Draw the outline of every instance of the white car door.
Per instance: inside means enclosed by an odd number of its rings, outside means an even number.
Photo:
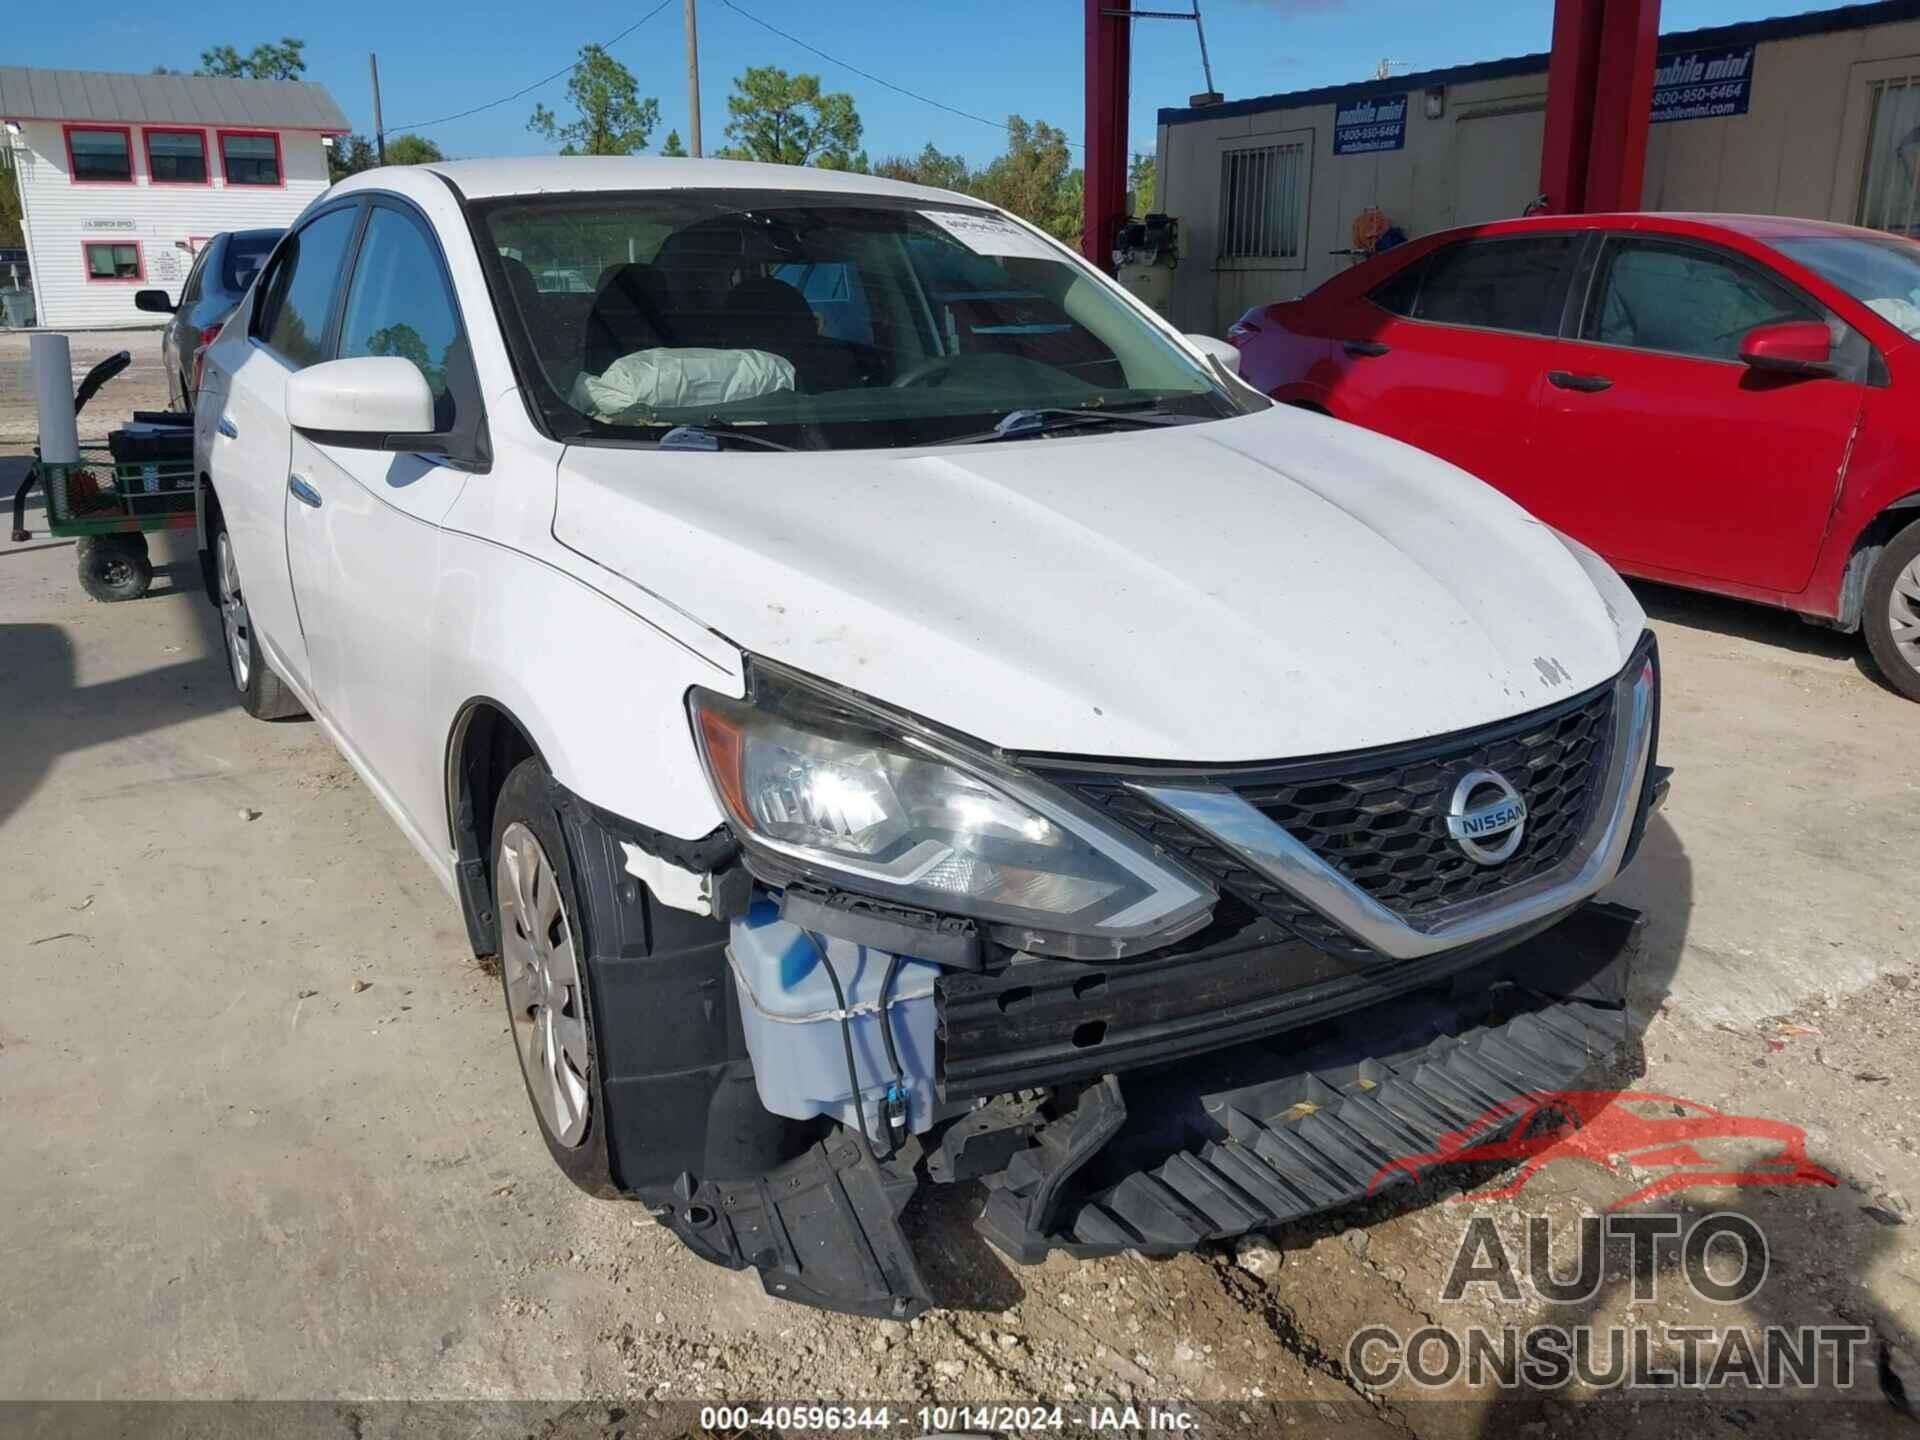
[[[235,555],[250,621],[267,650],[301,687],[315,694],[309,658],[289,572],[287,535],[290,432],[284,416],[288,375],[324,357],[324,345],[344,262],[363,207],[353,203],[318,214],[283,244],[256,305],[245,344],[227,352],[237,357],[216,423],[214,482]]]
[[[345,446],[328,436],[293,435],[289,538],[295,591],[326,708],[354,758],[409,825],[438,851],[446,849],[443,749],[429,722],[441,521],[460,494],[483,448],[484,422],[471,354],[441,252],[428,224],[403,202],[382,197],[373,203],[351,270],[332,354],[339,359],[384,354],[410,359],[421,369],[436,399],[436,429],[419,454]]]

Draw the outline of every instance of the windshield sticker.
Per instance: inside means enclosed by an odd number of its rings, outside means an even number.
[[[993,214],[980,212],[920,211],[922,216],[940,227],[977,254],[984,256],[1030,258],[1058,260],[1058,253],[1044,241],[1018,226]]]

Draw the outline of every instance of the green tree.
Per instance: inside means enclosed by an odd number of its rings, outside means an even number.
[[[668,133],[661,150],[662,157],[686,158],[688,154],[677,129],[672,129]]]
[[[1133,158],[1129,171],[1129,186],[1132,196],[1131,214],[1137,218],[1154,212],[1157,208],[1156,187],[1156,158],[1151,155],[1138,155]]]
[[[658,102],[653,96],[641,100],[633,73],[598,44],[584,45],[567,84],[567,94],[578,117],[563,126],[544,104],[537,104],[526,128],[560,145],[563,155],[628,155],[644,149],[659,118]]]
[[[1029,122],[1017,114],[1009,117],[1007,150],[974,176],[971,192],[1023,218],[1069,244],[1078,242],[1082,222],[1081,207],[1084,184],[1083,172],[1071,168],[1071,157],[1066,134],[1042,121]]]
[[[893,156],[883,159],[874,166],[873,173],[882,177],[961,192],[969,190],[973,178],[963,156],[941,152],[930,141],[917,156]]]
[[[18,191],[16,172],[11,163],[0,163],[0,246],[19,248],[25,245],[22,220],[22,207]]]
[[[212,46],[201,53],[198,74],[223,78],[275,80],[293,80],[305,71],[304,40],[292,37],[283,37],[279,43],[263,42],[243,56],[231,45]]]
[[[353,134],[334,137],[334,142],[327,152],[330,182],[336,183],[349,176],[375,167],[378,162],[373,144],[364,135]]]
[[[435,142],[411,132],[404,132],[386,139],[386,164],[391,165],[418,165],[443,160],[445,156]]]
[[[723,157],[790,165],[813,165],[831,169],[864,170],[868,160],[858,148],[864,129],[851,96],[843,92],[823,92],[818,75],[792,75],[776,66],[755,66],[736,78],[727,102],[730,119],[725,132],[733,144],[719,152]]]

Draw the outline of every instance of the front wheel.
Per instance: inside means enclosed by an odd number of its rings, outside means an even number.
[[[1862,624],[1871,654],[1888,683],[1903,696],[1920,702],[1920,520],[1894,535],[1882,552],[1868,578]]]
[[[494,908],[498,919],[502,981],[511,1029],[526,1090],[545,1144],[558,1166],[581,1189],[606,1199],[620,1194],[612,1178],[601,1101],[599,1056],[587,972],[587,941],[579,926],[586,911],[567,852],[547,772],[540,760],[529,757],[510,772],[497,802],[492,843]]]
[[[295,717],[305,713],[300,701],[271,668],[260,649],[247,608],[232,542],[223,522],[216,520],[212,543],[218,605],[220,610],[227,667],[247,713],[257,719],[274,720]]]

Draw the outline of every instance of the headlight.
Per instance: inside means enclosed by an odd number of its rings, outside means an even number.
[[[1113,958],[1168,943],[1204,925],[1217,898],[1209,887],[1144,850],[1061,793],[908,717],[780,668],[757,662],[751,669],[749,699],[737,700],[695,687],[689,701],[698,746],[717,796],[750,855],[767,879],[805,878],[915,907],[973,917],[995,927],[997,937],[1019,949],[1083,958]]]

